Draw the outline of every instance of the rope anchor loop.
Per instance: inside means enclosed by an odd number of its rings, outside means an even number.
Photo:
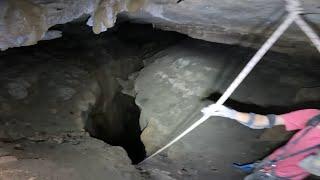
[[[293,13],[298,15],[303,13],[304,9],[301,6],[301,2],[298,0],[286,0],[286,9],[289,13]]]

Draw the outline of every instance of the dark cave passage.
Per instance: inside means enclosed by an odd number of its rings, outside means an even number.
[[[112,106],[104,112],[100,112],[95,110],[95,109],[91,112],[87,121],[85,129],[89,132],[91,136],[102,140],[111,145],[115,146],[119,146],[123,147],[126,151],[133,164],[137,164],[145,158],[146,154],[144,146],[140,138],[141,131],[140,129],[139,120],[140,112],[139,108],[135,105],[134,98],[120,93],[117,93],[112,100]]]
[[[225,103],[225,105],[234,109],[236,109],[242,112],[252,112],[265,115],[270,113],[277,114],[282,114],[293,111],[301,109],[316,108],[320,109],[320,105],[318,101],[306,101],[293,104],[285,105],[282,106],[278,105],[273,105],[263,106],[254,104],[238,102],[238,101],[232,99],[228,99]],[[215,102],[223,95],[220,93],[212,93],[210,96],[204,99],[210,100]]]
[[[155,29],[149,24],[136,24],[126,22],[118,24],[109,30],[109,38],[116,38],[120,43],[116,41],[116,44],[111,43],[106,45],[110,51],[111,59],[105,62],[101,56],[101,62],[97,62],[97,69],[94,74],[102,91],[96,103],[92,108],[87,116],[85,127],[92,137],[102,140],[110,145],[123,147],[126,151],[133,164],[136,164],[143,160],[146,156],[145,148],[140,138],[141,132],[139,121],[140,113],[140,109],[135,103],[135,98],[121,92],[122,88],[118,79],[126,79],[133,73],[140,71],[144,66],[144,60],[152,56],[162,50],[186,38],[186,36],[178,33],[163,31]]]

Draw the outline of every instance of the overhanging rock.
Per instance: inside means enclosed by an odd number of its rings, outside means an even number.
[[[177,31],[195,38],[215,42],[230,44],[234,44],[257,48],[262,42],[273,30],[285,14],[285,6],[283,1],[279,0],[263,1],[264,0],[245,1],[229,0],[225,1],[219,0],[204,0],[200,1],[196,0],[181,1],[173,0],[82,0],[78,1],[56,0],[52,1],[44,0],[31,0],[25,1],[19,0],[15,1],[5,0],[0,2],[0,49],[4,50],[11,47],[15,47],[31,45],[42,39],[51,39],[61,36],[56,33],[52,36],[48,38],[46,34],[49,28],[57,24],[63,24],[83,16],[90,17],[87,22],[88,25],[93,26],[93,32],[98,33],[103,32],[114,25],[118,14],[128,18],[129,20],[144,23],[152,23],[158,28],[166,30]],[[274,49],[279,51],[293,53],[291,52],[301,53],[310,48],[306,45],[308,41],[305,36],[300,35],[300,31],[297,27],[293,26],[285,36],[276,45]],[[316,0],[308,0],[303,2],[303,7],[306,13],[304,16],[315,28],[320,28],[320,9],[319,11],[320,2]]]

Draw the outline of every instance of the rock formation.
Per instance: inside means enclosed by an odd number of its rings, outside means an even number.
[[[127,18],[132,21],[143,23],[152,23],[156,27],[161,29],[180,32],[194,38],[215,42],[230,44],[235,44],[257,48],[280,22],[285,14],[285,5],[283,1],[279,0],[265,1],[261,0],[249,1],[244,1],[230,0],[226,1],[214,0],[205,0],[201,1],[195,0],[182,1],[174,0],[84,0],[78,1],[56,0],[52,1],[40,0],[17,1],[9,0],[2,0],[0,6],[1,10],[0,19],[0,49],[4,50],[10,47],[15,47],[31,45],[36,43],[40,40],[53,39],[61,36],[60,32],[51,32],[49,29],[57,24],[63,24],[79,18],[87,21],[88,26],[93,26],[93,32],[98,33],[102,32],[113,26],[118,16]],[[293,26],[281,40],[274,49],[278,51],[301,54],[306,49],[306,44],[307,40],[297,27]],[[315,28],[319,28],[320,21],[319,14],[319,2],[316,0],[303,1],[303,7],[305,10],[305,17]]]

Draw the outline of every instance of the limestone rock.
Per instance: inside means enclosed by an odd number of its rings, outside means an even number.
[[[10,154],[10,153],[2,148],[0,148],[0,157],[5,156],[11,155]]]
[[[58,97],[63,100],[66,101],[66,100],[70,100],[72,97],[76,92],[77,91],[70,87],[61,87],[63,88],[59,88],[58,91]]]
[[[83,136],[85,137],[75,137],[80,143],[76,145],[68,142],[60,144],[47,142],[37,143],[28,143],[23,152],[27,158],[18,158],[13,155],[5,156],[0,157],[0,171],[2,172],[0,175],[0,179],[26,179],[29,177],[34,177],[37,179],[52,179],[73,180],[84,179],[82,180],[93,179],[101,180],[107,177],[111,179],[120,180],[136,180],[141,179],[139,173],[130,162],[129,158],[126,156],[126,152],[120,147],[113,147],[108,145],[101,141],[93,139],[94,138]],[[82,166],[86,164],[88,166]]]
[[[231,47],[192,40],[182,42],[161,52],[146,60],[147,64],[145,68],[140,71],[135,83],[136,103],[141,108],[140,125],[143,131],[141,138],[149,155],[162,147],[188,127],[192,123],[201,118],[202,114],[200,111],[210,100],[214,101],[221,95],[244,66],[242,59],[248,59],[254,53],[246,49],[239,50],[238,47]],[[232,120],[218,117],[212,117],[169,148],[153,158],[147,161],[142,166],[150,171],[155,168],[170,172],[174,179],[191,179],[195,176],[200,179],[211,179],[215,177],[230,179],[238,179],[242,176],[229,167],[236,161],[243,162],[254,161],[265,156],[271,150],[288,138],[288,134],[284,133],[282,129],[266,130],[252,130]],[[306,69],[310,70],[314,68],[305,66],[303,70],[298,66],[288,68],[288,64],[303,63],[298,59],[291,59],[286,56],[270,53],[260,62],[235,91],[225,105],[229,106],[240,111],[260,113],[288,113],[288,105],[295,103],[295,97],[302,85],[310,84],[310,78],[318,76],[304,73]],[[293,83],[283,79],[300,79],[301,83]],[[248,156],[253,158],[248,160]]]
[[[176,31],[198,39],[202,39],[213,42],[217,42],[227,44],[235,44],[257,48],[260,47],[263,42],[272,32],[283,18],[286,12],[284,2],[279,0],[265,1],[260,0],[250,1],[227,0],[223,1],[219,0],[204,0],[200,1],[196,0],[181,1],[180,3],[174,0],[148,0],[139,13],[132,13],[127,14],[128,17],[137,21],[152,23],[157,28],[172,31]],[[306,45],[310,41],[303,36],[295,36],[302,33],[296,26],[292,26],[275,46],[272,50],[294,53],[304,53],[304,50],[311,49],[311,46]],[[320,3],[314,0],[301,1],[305,12],[320,12],[314,5]],[[320,18],[316,15],[303,15],[307,20],[317,28],[320,24]],[[311,50],[314,54],[316,52]]]
[[[93,27],[93,32],[97,34],[106,30],[114,25],[118,14],[136,22],[146,23],[151,23],[156,27],[165,30],[176,31],[198,39],[228,44],[234,44],[258,48],[262,43],[276,27],[283,18],[285,11],[285,4],[281,0],[262,1],[264,0],[246,1],[228,0],[224,1],[220,0],[190,0],[186,1],[168,0],[82,0],[78,1],[58,0],[51,1],[47,0],[33,0],[23,1],[24,0],[15,1],[5,0],[0,2],[0,49],[4,50],[11,47],[15,47],[31,45],[42,39],[48,39],[60,37],[59,33],[55,32],[53,37],[47,37],[54,32],[45,33],[49,28],[57,24],[63,24],[79,18],[83,21],[89,17],[87,24]],[[315,51],[311,50],[311,46],[307,45],[309,41],[296,26],[292,26],[275,46],[274,50],[293,53],[302,53],[309,51],[315,54]],[[305,11],[304,17],[312,24],[316,27],[319,27],[320,19],[318,15],[319,11],[319,0],[302,1],[302,6]]]
[[[313,87],[309,88],[303,88],[300,90],[298,92],[295,98],[295,101],[298,102],[309,101],[313,101],[315,102],[320,100],[320,87]]]
[[[52,26],[69,22],[85,14],[90,14],[94,9],[95,0],[67,1],[63,0],[49,1],[43,0],[39,1],[33,0],[17,0],[13,1],[9,0],[5,0],[0,2],[0,41],[0,49],[3,50],[12,47],[26,46],[36,44],[40,39],[46,40],[59,37],[61,35],[57,32],[50,32],[46,33],[48,29]]]
[[[201,58],[201,54],[184,52],[179,50],[173,55],[164,55],[156,60],[153,64],[149,65],[140,72],[135,84],[135,90],[137,94],[136,99],[136,103],[142,110],[140,120],[140,126],[144,130],[141,136],[142,140],[145,144],[147,153],[155,151],[156,149],[168,139],[169,135],[182,124],[188,123],[188,120],[195,115],[196,109],[199,109],[203,104],[200,100],[210,94],[213,83],[212,78],[215,76],[216,70],[211,61]]]
[[[3,164],[12,162],[17,161],[17,158],[14,156],[1,156],[0,159],[0,164]]]
[[[29,1],[18,0],[16,1],[1,1],[0,4],[1,9],[0,20],[1,24],[0,33],[0,49],[7,49],[8,47],[12,47],[25,46],[34,44],[43,37],[48,28],[46,21],[45,22],[44,10],[42,7],[36,4]]]
[[[157,180],[176,180],[176,179],[171,177],[169,172],[163,171],[158,169],[155,169],[151,170],[151,175],[150,175],[152,179]]]
[[[61,31],[53,30],[49,30],[51,31],[47,31],[42,39],[43,40],[50,40],[62,37],[62,33]]]
[[[26,81],[22,79],[18,79],[14,81],[9,83],[7,87],[8,87],[8,93],[13,97],[18,100],[26,98],[28,96],[28,92],[27,87],[28,89],[31,85]]]
[[[96,34],[98,34],[107,30],[108,28],[113,27],[116,20],[116,17],[117,15],[122,9],[120,0],[100,0],[99,4],[95,10],[93,14],[94,15],[90,17],[87,23],[87,25],[92,26],[93,28],[93,32]]]

